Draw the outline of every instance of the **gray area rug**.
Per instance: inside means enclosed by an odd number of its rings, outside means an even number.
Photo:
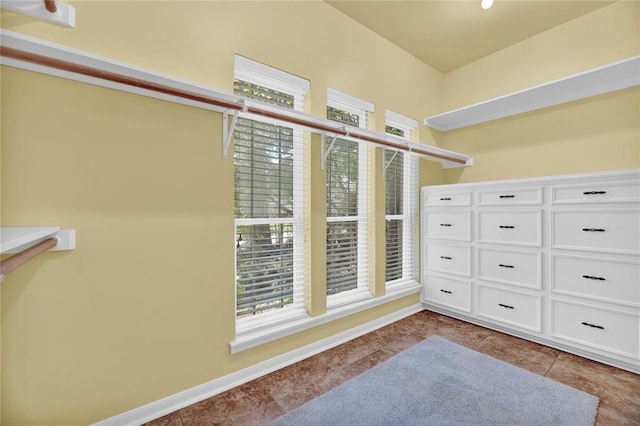
[[[571,426],[594,425],[598,401],[596,397],[448,341],[439,337],[433,336],[273,421],[270,425],[350,425],[510,425]]]

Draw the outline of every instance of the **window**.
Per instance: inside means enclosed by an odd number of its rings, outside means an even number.
[[[270,323],[294,312],[303,312],[302,289],[303,285],[302,202],[303,177],[301,168],[303,153],[302,132],[291,128],[254,120],[238,118],[234,135],[234,199],[236,246],[236,306],[237,330],[254,329],[265,321]],[[302,109],[304,94],[308,89],[308,81],[254,62],[236,55],[234,93],[284,108]]]
[[[404,152],[385,150],[385,223],[385,279],[388,285],[400,284],[409,280],[415,281],[417,276],[417,261],[418,179],[418,159]],[[387,110],[385,131],[389,134],[409,139],[413,138],[417,129],[417,122]]]
[[[368,159],[371,148],[361,143],[338,138],[333,142],[326,160],[327,224],[327,286],[328,306],[331,307],[372,296],[369,290],[368,257],[368,208],[369,192],[372,188],[372,175]],[[327,118],[354,127],[366,128],[367,114],[373,112],[373,105],[334,90],[328,89]]]

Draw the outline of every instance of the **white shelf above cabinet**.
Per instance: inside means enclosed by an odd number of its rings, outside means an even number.
[[[472,125],[486,122],[527,112],[551,106],[574,101],[635,86],[640,85],[640,56],[636,56],[537,86],[468,106],[426,118],[424,124],[429,127],[442,131],[448,131]]]
[[[58,241],[57,245],[48,251],[71,250],[75,248],[75,230],[61,230],[59,226],[34,226],[32,227],[0,227],[0,254],[11,254],[20,252],[48,238],[55,237]]]

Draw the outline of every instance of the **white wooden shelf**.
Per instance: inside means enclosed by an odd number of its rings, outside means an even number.
[[[635,56],[630,58],[527,89],[454,110],[425,118],[424,125],[442,131],[448,131],[468,126],[515,115],[551,106],[578,100],[635,86],[640,85],[640,56]]]
[[[30,247],[50,237],[54,237],[58,239],[58,244],[48,251],[71,250],[75,248],[75,230],[61,230],[59,226],[35,226],[31,227],[0,227],[0,254],[8,254],[17,253]]]
[[[76,19],[75,8],[66,3],[58,2],[55,3],[57,9],[54,13],[48,11],[43,0],[3,0],[1,4],[2,8],[18,13],[26,15],[41,20],[66,27],[74,28]]]

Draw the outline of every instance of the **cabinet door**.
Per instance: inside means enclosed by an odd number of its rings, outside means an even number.
[[[471,312],[471,283],[467,281],[428,275],[426,280],[424,297],[424,301],[428,303],[435,303],[447,307],[463,311],[469,313]]]
[[[448,273],[465,276],[471,276],[471,246],[456,246],[434,243],[429,243],[426,247],[426,269],[429,271],[435,271]]]
[[[551,286],[553,292],[572,295],[634,306],[640,306],[640,263],[633,261],[587,257],[567,256],[556,254],[551,254],[551,273],[552,281]]]
[[[637,209],[622,209],[620,210],[590,210],[580,211],[576,210],[568,211],[555,210],[551,212],[551,234],[552,248],[559,248],[579,250],[604,251],[608,252],[636,254],[640,253],[640,215]]]
[[[557,204],[590,203],[631,202],[640,200],[640,184],[637,182],[622,182],[618,183],[604,183],[587,184],[564,186],[552,186],[552,203]]]
[[[471,191],[451,191],[439,192],[441,191],[433,192],[429,191],[424,193],[424,205],[428,207],[464,206],[471,206]]]
[[[640,358],[640,317],[637,315],[605,309],[599,307],[551,299],[551,335],[558,338],[609,351],[613,353]]]
[[[534,331],[541,332],[541,296],[505,290],[480,284],[478,286],[478,315],[484,317],[520,327]]]
[[[427,231],[427,238],[460,241],[471,241],[471,212],[462,210],[446,210],[448,211],[438,210],[436,211],[430,210],[426,212]]]
[[[542,188],[538,187],[534,188],[507,189],[495,190],[478,190],[478,206],[484,206],[509,205],[540,205],[542,202]]]
[[[531,211],[517,210],[515,211],[481,211],[479,214],[479,242],[484,243],[494,243],[541,247],[541,211],[537,210]]]
[[[536,289],[541,289],[541,253],[535,252],[497,250],[485,248],[478,248],[478,278],[513,285],[533,288]]]

